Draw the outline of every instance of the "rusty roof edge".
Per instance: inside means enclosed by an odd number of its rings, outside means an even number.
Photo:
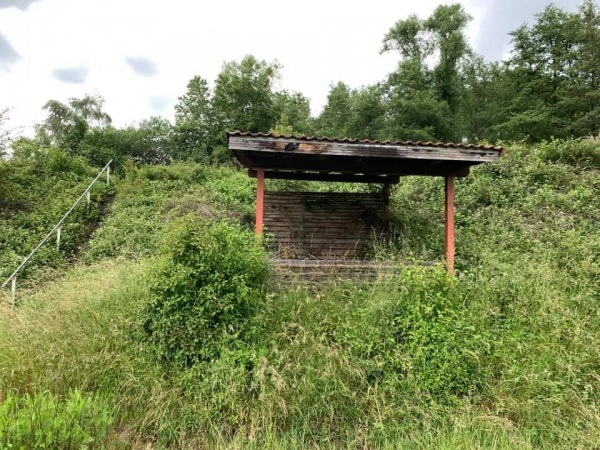
[[[243,137],[260,137],[280,139],[291,139],[305,141],[327,142],[348,143],[373,144],[382,145],[399,145],[446,148],[461,148],[470,149],[493,150],[498,151],[501,156],[504,152],[504,148],[491,145],[487,146],[478,144],[469,144],[446,142],[435,142],[429,141],[425,142],[419,141],[405,141],[377,140],[340,138],[318,137],[299,135],[289,135],[268,133],[256,132],[244,132],[236,130],[226,132],[228,142],[230,136]]]

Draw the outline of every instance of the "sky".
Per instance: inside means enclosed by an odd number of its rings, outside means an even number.
[[[383,36],[396,22],[414,14],[422,18],[427,18],[441,1],[433,0],[175,0],[0,0],[0,108],[11,107],[9,126],[26,135],[32,135],[33,124],[42,121],[45,116],[42,106],[50,99],[66,102],[69,98],[99,93],[105,100],[105,109],[117,127],[133,124],[156,114],[172,121],[178,97],[185,93],[187,83],[195,74],[213,82],[225,61],[240,61],[247,53],[270,62],[277,60],[283,67],[277,88],[299,91],[310,98],[312,114],[318,114],[324,105],[331,84],[342,81],[355,88],[384,79],[396,66],[400,58],[395,53],[380,54]],[[505,58],[510,48],[509,32],[524,23],[531,23],[550,1],[542,0],[459,0],[473,18],[467,31],[471,47],[489,61]],[[555,0],[554,4],[568,11],[576,11],[581,0]]]

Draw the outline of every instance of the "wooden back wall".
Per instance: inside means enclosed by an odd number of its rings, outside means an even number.
[[[292,192],[265,192],[264,201],[264,227],[270,248],[282,258],[298,259],[303,258],[329,259],[348,258],[359,258],[363,256],[370,239],[384,232],[383,224],[385,201],[382,193]]]

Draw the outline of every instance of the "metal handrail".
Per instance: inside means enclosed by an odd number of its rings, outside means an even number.
[[[6,280],[0,287],[0,288],[4,288],[8,283],[12,281],[12,286],[11,299],[14,304],[16,289],[16,276],[18,273],[30,259],[52,235],[55,232],[57,232],[57,249],[60,244],[61,226],[66,219],[85,196],[90,203],[89,193],[91,188],[98,180],[102,174],[106,171],[107,177],[106,182],[108,186],[110,182],[110,165],[113,160],[111,159],[98,174],[96,177],[55,226],[46,236],[34,249],[17,268]]]

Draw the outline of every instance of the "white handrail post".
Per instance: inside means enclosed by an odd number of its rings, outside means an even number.
[[[16,276],[14,276],[11,281],[12,281],[11,286],[11,305],[15,306],[16,296]]]
[[[60,247],[61,232],[62,226],[59,226],[57,230],[56,243],[57,252],[59,251]]]
[[[88,189],[87,193],[86,191],[87,208],[89,209],[89,208],[91,201],[90,190]]]
[[[108,187],[110,183],[110,167],[111,166],[107,165],[106,174],[107,172],[107,176],[106,183]]]

